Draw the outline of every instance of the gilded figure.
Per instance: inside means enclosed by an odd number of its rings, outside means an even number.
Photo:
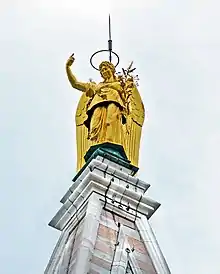
[[[126,155],[133,165],[138,166],[139,149],[140,143],[141,131],[144,120],[144,107],[133,76],[130,75],[131,65],[127,71],[123,70],[123,75],[116,75],[115,67],[110,61],[103,61],[99,66],[99,70],[103,81],[96,83],[92,81],[84,83],[85,82],[79,82],[71,69],[71,67],[75,60],[74,55],[71,55],[66,63],[66,70],[69,81],[73,88],[81,91],[82,93],[76,112],[76,129],[77,151],[77,171],[84,165],[84,156],[90,146],[107,142],[111,143],[118,144],[124,147]]]

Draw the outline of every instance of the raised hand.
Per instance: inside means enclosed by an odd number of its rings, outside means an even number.
[[[74,52],[68,59],[66,63],[66,67],[69,67],[73,65],[71,64],[73,64],[75,60],[74,56]]]

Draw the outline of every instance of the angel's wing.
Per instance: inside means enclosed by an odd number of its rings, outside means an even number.
[[[128,131],[126,140],[125,145],[125,151],[126,153],[128,158],[134,166],[138,166],[139,154],[140,143],[142,127],[144,122],[145,116],[145,111],[143,103],[137,87],[134,85],[131,91],[131,93],[129,97],[128,102],[129,113],[127,119],[127,127]]]
[[[87,119],[86,108],[89,98],[89,96],[88,98],[84,92],[81,97],[77,107],[75,119],[76,123],[76,132],[77,152],[77,171],[81,169],[85,162],[84,160],[84,156],[87,151],[89,148],[89,141],[87,137],[88,137],[88,130],[86,126],[84,124],[85,120]]]

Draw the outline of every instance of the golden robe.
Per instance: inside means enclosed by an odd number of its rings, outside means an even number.
[[[125,118],[123,114],[125,108],[122,96],[123,89],[118,81],[108,83],[101,83],[97,84],[89,83],[86,94],[91,98],[88,102],[86,112],[89,118],[84,122],[88,129],[88,137],[91,142],[91,145],[105,142],[109,142],[119,144],[123,146],[124,142],[123,137]]]
[[[122,87],[118,80],[112,83],[102,83],[98,84],[94,83],[85,83],[85,88],[78,105],[76,113],[76,130],[77,152],[77,171],[85,164],[84,156],[90,147],[99,143],[108,142],[115,143],[123,146],[126,154],[128,158],[134,166],[138,166],[140,141],[143,122],[144,122],[145,114],[144,106],[137,88],[134,84],[131,87],[129,81],[126,82],[126,86],[122,88]]]

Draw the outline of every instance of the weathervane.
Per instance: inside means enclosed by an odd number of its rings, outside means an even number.
[[[93,65],[92,60],[95,55],[102,52],[109,52],[109,62],[112,62],[112,54],[116,56],[117,60],[117,63],[114,65],[116,68],[119,63],[119,58],[118,54],[113,51],[112,48],[111,30],[111,22],[110,13],[109,15],[109,36],[108,45],[108,49],[101,50],[97,51],[92,55],[90,59],[90,63],[94,69],[99,70],[98,68]]]

